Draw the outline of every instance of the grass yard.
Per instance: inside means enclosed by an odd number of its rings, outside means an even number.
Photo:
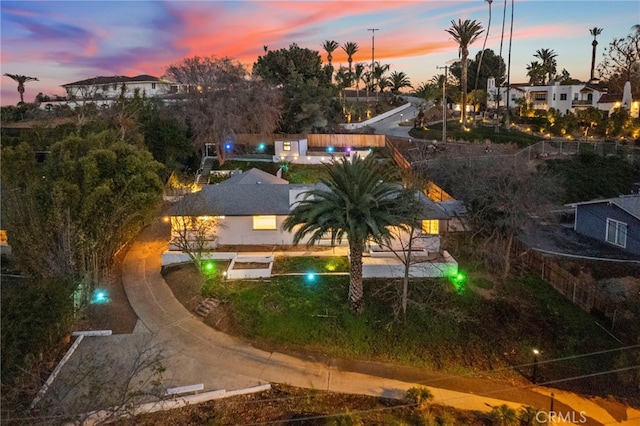
[[[501,128],[497,134],[493,126],[480,124],[476,126],[470,127],[467,132],[461,130],[459,121],[455,120],[447,121],[447,137],[456,140],[460,140],[472,142],[482,142],[486,140],[499,144],[504,143],[511,143],[516,144],[519,148],[523,148],[543,140],[543,138],[519,131],[515,129],[508,129]],[[434,123],[426,129],[414,129],[410,130],[410,135],[416,139],[436,140],[440,141],[442,138],[442,123]]]
[[[612,374],[579,381],[558,381],[567,378],[618,368],[626,362],[619,351],[606,352],[598,356],[579,357],[575,355],[618,348],[619,344],[600,328],[590,316],[568,302],[542,281],[524,274],[496,288],[480,272],[471,270],[465,285],[455,287],[446,280],[421,280],[412,282],[406,323],[397,320],[401,283],[393,280],[365,280],[365,312],[359,316],[352,315],[347,306],[348,276],[315,276],[312,281],[303,276],[287,276],[273,277],[267,281],[228,281],[211,287],[211,291],[228,303],[222,304],[226,321],[216,322],[221,330],[253,340],[257,346],[285,352],[305,353],[349,360],[370,360],[424,368],[441,372],[517,380],[530,380],[534,348],[541,350],[538,369],[538,383],[549,382],[555,386],[585,393],[625,396],[632,391],[628,373]],[[203,288],[196,278],[192,283],[193,288]],[[307,267],[312,260],[302,260],[299,265]],[[281,270],[291,270],[299,267],[291,265]],[[171,277],[166,280],[174,287]],[[549,362],[560,358],[564,361]]]

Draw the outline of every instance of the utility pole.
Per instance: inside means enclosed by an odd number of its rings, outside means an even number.
[[[446,114],[447,110],[446,91],[446,87],[448,75],[448,66],[440,67],[436,66],[437,69],[445,69],[443,84],[442,85],[442,99],[443,111],[442,134],[442,143],[446,145],[446,132],[447,120]]]
[[[374,48],[375,44],[374,43],[374,39],[375,31],[379,31],[379,29],[377,28],[370,28],[366,30],[373,32],[372,33],[372,52],[371,73],[371,77],[372,87],[374,91],[376,94],[376,102],[378,99],[378,93],[375,86],[374,71]]]

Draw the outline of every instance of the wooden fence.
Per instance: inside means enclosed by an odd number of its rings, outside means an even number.
[[[520,242],[514,246],[520,262],[526,269],[534,273],[540,277],[557,291],[574,304],[587,312],[598,311],[608,318],[612,318],[617,307],[610,299],[605,292],[594,284],[574,275],[559,264],[557,258],[539,252],[531,249]]]
[[[355,134],[308,134],[306,137],[309,147],[335,147],[370,148],[385,147],[385,135]]]

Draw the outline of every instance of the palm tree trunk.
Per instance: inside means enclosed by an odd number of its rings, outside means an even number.
[[[597,42],[594,37],[594,39],[592,43],[592,57],[590,73],[590,80],[593,80],[594,76],[595,63],[596,59],[596,48],[598,43]]]
[[[468,62],[468,51],[463,50],[461,64],[462,64],[461,87],[462,92],[461,113],[461,125],[463,131],[466,127],[466,114],[467,92],[467,80],[468,74],[467,70]]]
[[[349,241],[350,259],[350,280],[348,296],[349,304],[352,311],[357,314],[362,313],[364,306],[363,293],[363,280],[362,276],[363,266],[362,262],[363,248],[363,244],[360,242]]]

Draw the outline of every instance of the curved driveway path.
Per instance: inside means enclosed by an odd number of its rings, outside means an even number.
[[[131,247],[122,265],[122,276],[127,296],[143,327],[138,325],[135,332],[151,332],[165,348],[165,364],[169,378],[168,387],[203,383],[206,391],[222,389],[235,390],[267,383],[282,383],[294,386],[338,392],[400,398],[408,388],[415,386],[410,377],[402,380],[374,376],[337,369],[335,362],[326,363],[307,361],[288,355],[256,349],[246,342],[211,329],[179,303],[161,275],[161,254],[167,248],[168,227],[158,221],[145,230]],[[489,411],[490,407],[505,403],[516,408],[522,403],[545,407],[551,390],[542,388],[528,389],[506,387],[496,392],[495,387],[502,388],[501,384],[493,383],[493,391],[484,392],[496,398],[429,386],[434,395],[434,402],[470,410]],[[586,411],[593,425],[612,423],[631,417],[640,418],[638,410],[609,411],[589,400],[570,393],[554,390],[556,397],[555,409]]]

